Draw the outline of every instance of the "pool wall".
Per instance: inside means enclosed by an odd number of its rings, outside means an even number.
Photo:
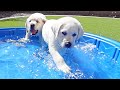
[[[116,61],[120,60],[120,43],[111,39],[110,39],[100,36],[88,33],[84,33],[83,37],[79,40],[82,42],[91,43],[95,45],[96,45],[97,48],[107,54],[111,56],[111,59],[118,60]],[[16,35],[17,36],[26,34],[25,33],[25,28],[23,27],[18,28],[17,26],[17,28],[15,27],[11,28],[0,28],[0,37],[6,37],[8,35]]]

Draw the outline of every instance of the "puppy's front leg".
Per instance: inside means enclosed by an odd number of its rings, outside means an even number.
[[[26,30],[26,34],[24,39],[27,41],[29,39],[30,35],[30,31]]]
[[[54,47],[49,47],[49,51],[52,56],[55,63],[58,69],[61,70],[66,73],[70,73],[71,68],[70,70],[70,68],[65,62],[63,58],[59,53]]]
[[[25,44],[28,40],[29,41],[30,34],[31,33],[26,30],[26,33],[25,38],[23,38],[19,39],[19,42],[25,42]]]

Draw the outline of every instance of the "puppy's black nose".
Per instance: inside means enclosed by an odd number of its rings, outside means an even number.
[[[33,29],[34,29],[35,24],[31,24],[30,28]]]
[[[71,47],[71,43],[70,42],[66,42],[65,45],[65,47],[70,48]]]

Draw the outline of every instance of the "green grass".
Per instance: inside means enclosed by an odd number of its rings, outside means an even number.
[[[95,34],[109,38],[113,39],[120,42],[120,19],[106,18],[102,18],[88,17],[79,17],[81,18],[77,17],[76,17],[81,23],[83,25],[85,32],[87,32]]]
[[[84,31],[90,33],[95,34],[106,37],[112,39],[113,39],[120,42],[120,19],[106,18],[99,18],[91,17],[87,17],[73,16],[80,21],[84,29]],[[0,28],[9,27],[24,27],[26,19],[27,18],[18,18],[16,19],[12,19],[4,20],[0,21]],[[47,16],[48,19],[57,19],[61,17],[64,17],[62,16]]]
[[[0,22],[0,28],[11,27],[24,27],[26,19],[27,18],[14,18],[10,19],[2,20]]]

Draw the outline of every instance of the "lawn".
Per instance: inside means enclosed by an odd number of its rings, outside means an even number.
[[[89,17],[77,16],[73,16],[80,21],[84,29],[84,31],[90,33],[95,34],[106,37],[112,39],[113,39],[120,42],[120,19],[108,18],[103,18]],[[27,18],[17,18],[13,19],[9,19],[0,21],[0,28],[9,27],[24,27],[26,19]],[[62,16],[47,16],[48,19],[57,19],[61,17],[64,17]]]

